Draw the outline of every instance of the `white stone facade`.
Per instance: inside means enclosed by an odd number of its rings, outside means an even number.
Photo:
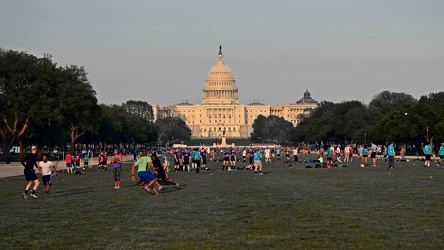
[[[152,105],[155,119],[171,116],[180,116],[186,123],[191,130],[193,138],[212,138],[221,137],[224,135],[228,138],[249,138],[252,131],[252,125],[255,119],[260,115],[266,116],[273,115],[282,117],[286,120],[292,122],[295,127],[298,122],[297,116],[302,113],[308,108],[316,108],[319,104],[310,97],[308,90],[304,93],[304,97],[295,103],[280,105],[265,105],[256,100],[249,104],[239,104],[238,95],[238,91],[231,69],[223,62],[223,55],[220,47],[217,64],[211,68],[205,81],[205,87],[203,91],[202,103],[194,105],[185,100],[178,104],[166,106]]]

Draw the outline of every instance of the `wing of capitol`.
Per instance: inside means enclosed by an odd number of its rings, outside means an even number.
[[[308,90],[304,94],[302,98],[295,103],[280,105],[265,105],[256,100],[249,104],[239,104],[238,95],[238,89],[235,84],[235,79],[230,68],[224,63],[223,59],[222,48],[219,46],[219,52],[217,56],[218,61],[210,70],[206,79],[203,94],[202,103],[194,105],[185,100],[178,104],[162,106],[154,104],[152,106],[155,119],[174,116],[180,116],[186,123],[192,132],[192,138],[215,138],[223,136],[227,138],[249,138],[252,131],[252,125],[255,119],[260,115],[267,117],[270,115],[281,117],[290,122],[296,127],[298,123],[298,115],[303,113],[318,106],[318,102],[312,99]]]

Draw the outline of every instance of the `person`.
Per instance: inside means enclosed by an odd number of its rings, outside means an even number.
[[[442,142],[438,153],[439,157],[439,162],[438,160],[437,166],[440,166],[438,165],[442,162],[440,161],[444,161],[444,142]]]
[[[276,152],[276,158],[279,162],[281,154],[281,149],[278,147],[275,152]]]
[[[200,171],[201,159],[201,155],[198,148],[194,148],[191,156],[195,169],[196,173],[199,173]]]
[[[55,165],[50,161],[48,161],[47,157],[45,154],[42,158],[42,160],[38,165],[43,185],[46,187],[46,194],[49,194],[50,189],[51,185],[51,176],[53,172],[56,177],[57,175],[57,170]]]
[[[202,148],[201,153],[200,151],[202,162],[202,168],[205,172],[207,170],[207,166],[206,168],[207,162],[207,152],[205,148]]]
[[[223,156],[223,164],[222,171],[226,170],[225,169],[225,166],[227,171],[232,169],[229,169],[229,158],[230,154],[228,150],[224,148],[224,149],[221,150],[221,152]]]
[[[183,167],[183,171],[187,171],[184,169],[186,168],[189,173],[191,171],[190,166],[190,160],[191,154],[188,149],[189,148],[185,148],[185,150],[182,154]]]
[[[72,159],[73,159],[72,155],[68,152],[65,158],[67,171],[69,173],[73,173],[72,167],[73,167]]]
[[[159,190],[162,190],[163,188],[158,182],[158,180],[162,180],[164,183],[168,184],[172,184],[176,186],[178,188],[176,189],[181,189],[181,185],[170,178],[169,178],[168,174],[162,166],[162,164],[160,164],[160,160],[158,158],[156,153],[154,152],[151,156],[151,158],[152,164],[156,172],[156,174],[157,182],[155,183],[159,188]]]
[[[236,167],[236,161],[237,159],[235,149],[233,149],[235,148],[231,149],[231,151],[229,155],[230,159],[230,168],[233,170],[237,170]]]
[[[368,149],[367,145],[364,145],[363,149],[362,150],[362,162],[368,162]]]
[[[334,149],[333,151],[333,146],[329,147],[328,146],[327,153],[327,166],[331,166],[332,165],[333,155]]]
[[[425,165],[426,167],[430,167],[431,158],[432,150],[430,144],[429,146],[429,142],[427,142],[423,149],[424,154],[425,158]]]
[[[131,179],[134,183],[135,179],[135,168],[138,167],[138,175],[142,182],[143,189],[149,193],[154,194],[158,194],[158,192],[154,187],[154,186],[157,182],[157,178],[156,176],[157,172],[154,167],[152,163],[152,158],[147,156],[147,152],[143,151],[141,156],[133,165],[131,169]],[[147,170],[150,169],[151,171]]]
[[[169,155],[167,151],[164,148],[162,151],[162,156],[163,166],[166,172],[169,172],[170,171],[169,164],[168,155]]]
[[[246,163],[247,154],[247,150],[245,146],[242,153],[243,163]]]
[[[89,164],[89,160],[88,153],[86,153],[86,155],[85,153],[83,157],[82,161],[83,159],[83,165],[84,163],[83,169],[88,168]]]
[[[104,166],[106,166],[105,153],[106,152],[102,152],[99,154],[98,161],[98,169],[99,171],[104,169]]]
[[[175,172],[178,172],[180,169],[180,154],[178,148],[175,148],[173,151],[174,156]]]
[[[344,149],[344,162],[349,162],[350,156],[350,146],[348,143]]]
[[[78,155],[77,153],[74,157],[74,168],[75,174],[79,174],[80,172],[80,165],[81,157],[79,152]]]
[[[295,147],[293,151],[294,162],[297,163],[298,163],[299,148],[297,147]]]
[[[343,162],[341,160],[341,150],[340,145],[337,145],[336,152],[335,150],[335,154],[337,158],[338,163],[339,162]]]
[[[372,166],[375,167],[377,166],[376,158],[377,152],[377,148],[376,143],[375,145],[373,141],[371,141],[371,148],[370,146],[371,152]]]
[[[114,150],[114,156],[112,157],[113,169],[114,185],[114,189],[120,189],[120,178],[121,172],[122,156],[120,155],[118,149]]]
[[[264,151],[265,163],[270,162],[271,164],[271,152],[269,148],[270,147],[266,147],[266,149]]]
[[[389,166],[389,170],[393,170],[395,169],[394,165],[395,159],[395,152],[394,143],[395,142],[391,141],[389,146],[387,148],[387,153]]]
[[[25,158],[21,160],[21,164],[23,165],[25,178],[28,183],[26,186],[24,193],[22,193],[23,198],[26,199],[28,191],[34,182],[34,186],[31,192],[31,197],[36,199],[38,198],[35,193],[40,183],[35,173],[34,166],[38,168],[37,162],[37,149],[36,145],[31,147],[31,152],[25,156]]]
[[[262,170],[262,165],[261,160],[262,156],[260,152],[259,148],[256,148],[256,152],[254,154],[254,161],[255,171],[255,175],[257,175],[258,174],[258,170],[259,168],[259,175],[263,175]]]

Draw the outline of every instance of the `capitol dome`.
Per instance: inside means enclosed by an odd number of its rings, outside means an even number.
[[[235,85],[235,80],[233,76],[230,68],[225,64],[223,60],[222,48],[220,45],[219,49],[219,53],[217,56],[218,60],[216,64],[211,68],[205,81],[205,87],[203,90],[203,95],[202,104],[239,104],[238,97],[238,90]]]

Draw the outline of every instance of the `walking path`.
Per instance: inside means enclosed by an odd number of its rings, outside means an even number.
[[[2,163],[0,163],[0,178],[23,175],[23,172],[24,168],[21,164],[20,162],[11,162],[10,164]],[[56,165],[58,171],[65,171],[66,169],[66,164],[65,160],[61,160],[59,161],[53,161],[54,165]],[[90,166],[97,167],[98,165],[98,158],[94,158],[89,162]],[[134,158],[133,155],[126,155],[128,156],[123,156],[123,161],[125,162],[130,161],[132,162]],[[39,173],[39,170],[35,167],[36,173]]]

